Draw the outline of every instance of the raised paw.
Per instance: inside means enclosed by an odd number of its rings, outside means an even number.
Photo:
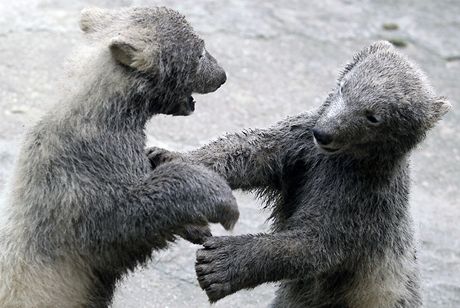
[[[187,225],[180,230],[176,233],[184,239],[192,243],[197,244],[202,244],[210,237],[212,237],[212,234],[209,228],[209,226],[193,225]]]
[[[245,287],[242,283],[244,279],[245,273],[240,273],[244,269],[240,267],[240,263],[238,259],[241,255],[239,250],[244,247],[233,240],[237,237],[211,237],[203,244],[204,248],[197,251],[195,268],[199,285],[206,293],[211,303],[212,303]]]
[[[226,230],[232,230],[234,227],[239,218],[240,213],[239,212],[238,206],[236,200],[232,195],[231,197],[226,200],[220,205],[221,209],[220,217],[219,221]]]
[[[160,165],[178,158],[182,156],[179,153],[170,151],[162,148],[154,147],[152,147],[147,149],[146,148],[145,152],[150,162],[152,169],[154,169]]]

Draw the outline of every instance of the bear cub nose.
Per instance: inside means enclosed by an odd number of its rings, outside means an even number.
[[[225,71],[223,71],[220,76],[220,85],[222,85],[226,82],[227,78]]]
[[[312,129],[314,137],[319,144],[325,146],[329,144],[333,141],[333,139],[332,135],[320,130],[321,129],[315,128]]]

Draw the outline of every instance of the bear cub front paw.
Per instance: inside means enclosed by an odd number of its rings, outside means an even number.
[[[213,303],[226,296],[246,287],[245,278],[245,266],[238,261],[240,256],[245,253],[246,246],[244,241],[239,237],[225,237],[211,237],[203,244],[204,248],[197,251],[195,269],[200,286],[206,293],[211,303]]]
[[[180,159],[182,156],[180,153],[172,151],[157,147],[151,147],[147,149],[146,148],[145,152],[150,162],[152,169],[154,169],[160,165],[164,163],[169,162],[176,159]]]

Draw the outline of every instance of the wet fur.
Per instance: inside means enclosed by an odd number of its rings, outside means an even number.
[[[0,307],[105,307],[110,304],[116,284],[123,276],[148,260],[154,250],[163,249],[180,234],[198,241],[209,235],[208,222],[218,222],[230,229],[238,217],[238,210],[230,189],[222,178],[205,167],[180,163],[166,163],[154,169],[145,154],[145,124],[152,116],[159,113],[185,115],[190,114],[189,97],[193,92],[206,93],[217,89],[225,80],[225,72],[207,52],[203,58],[204,44],[181,14],[165,8],[133,8],[114,11],[95,9],[82,11],[82,26],[89,43],[80,54],[69,83],[70,91],[63,93],[57,105],[29,130],[23,144],[17,164],[9,200],[0,210]],[[188,224],[205,227],[203,233],[183,231]]]
[[[200,285],[206,292],[212,303],[241,289],[252,288],[267,282],[280,283],[272,307],[417,307],[421,305],[413,226],[409,210],[409,156],[411,151],[449,108],[449,103],[443,98],[436,97],[421,71],[387,42],[376,42],[356,55],[340,76],[337,84],[321,107],[314,111],[289,118],[268,129],[257,129],[228,135],[197,150],[183,155],[173,153],[168,155],[190,162],[204,164],[223,176],[233,189],[255,190],[272,210],[273,231],[269,233],[210,238],[197,253],[196,271]],[[341,150],[331,156],[315,144],[312,132],[314,128],[326,131],[334,137],[334,145]],[[379,126],[368,122],[365,114],[370,111],[382,117],[383,121]]]

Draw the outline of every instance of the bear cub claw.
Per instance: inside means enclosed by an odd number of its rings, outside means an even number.
[[[240,246],[237,242],[234,237],[212,237],[203,243],[204,248],[197,251],[195,269],[200,287],[205,291],[211,304],[241,289],[235,287],[242,285],[238,282],[239,274],[234,270],[240,267],[234,262],[239,253]]]

